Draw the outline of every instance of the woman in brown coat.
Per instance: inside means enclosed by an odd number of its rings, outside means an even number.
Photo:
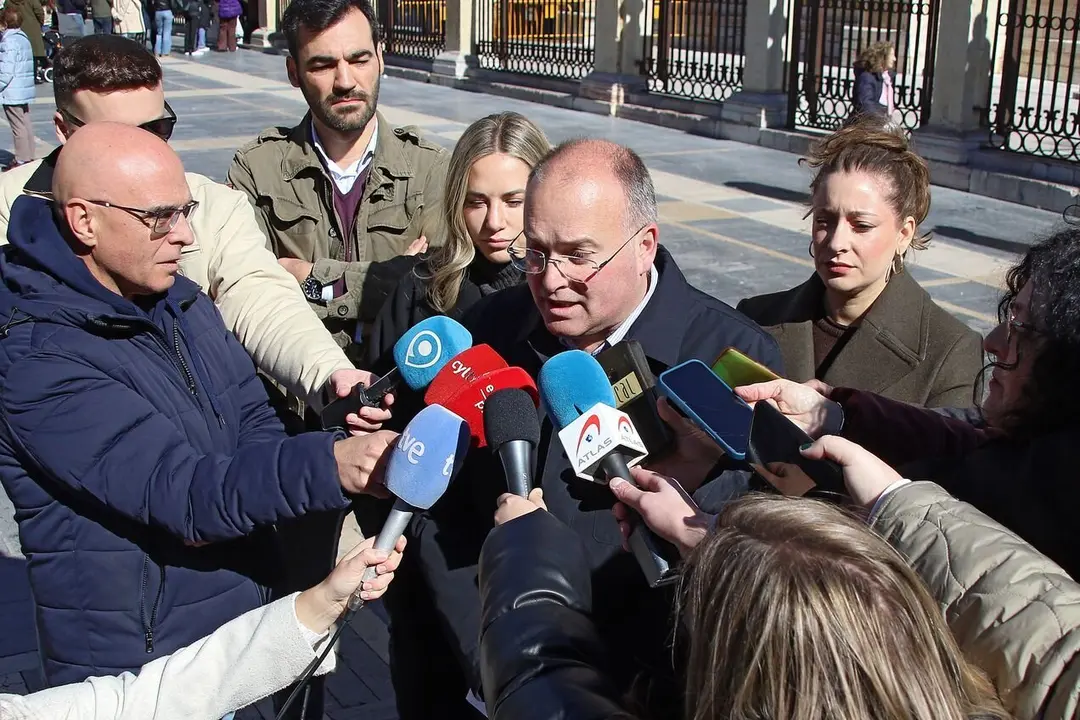
[[[801,383],[814,377],[829,384],[872,391],[890,398],[931,407],[971,406],[974,381],[983,365],[982,337],[938,306],[904,269],[904,256],[927,245],[927,238],[917,230],[928,214],[930,205],[929,171],[924,160],[910,150],[904,134],[884,129],[880,121],[869,117],[839,131],[816,145],[807,162],[818,171],[811,184],[812,237],[809,250],[817,271],[808,281],[790,290],[746,299],[737,308],[771,333],[778,340],[788,378]]]

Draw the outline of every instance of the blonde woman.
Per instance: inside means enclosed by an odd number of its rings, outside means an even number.
[[[964,660],[936,602],[902,556],[860,521],[821,501],[758,495],[736,500],[717,516],[715,527],[688,555],[684,572],[681,620],[686,640],[684,717],[688,720],[739,720],[751,718],[801,720],[992,720],[1008,717],[985,677]],[[500,525],[489,535],[482,553],[479,576],[485,623],[481,641],[484,694],[492,720],[526,720],[559,716],[633,720],[604,675],[604,651],[590,617],[591,595],[580,539],[545,509],[539,491],[528,500],[505,494],[495,517]]]
[[[549,141],[536,125],[519,113],[505,112],[481,118],[467,128],[458,141],[449,163],[443,205],[447,237],[444,243],[403,278],[389,298],[376,319],[369,345],[368,365],[375,365],[409,327],[430,316],[441,314],[458,319],[480,297],[520,283],[523,276],[511,263],[510,248],[525,246],[522,236],[525,188],[531,170],[550,149]]]

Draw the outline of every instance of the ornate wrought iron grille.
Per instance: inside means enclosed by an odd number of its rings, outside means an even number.
[[[379,0],[377,7],[378,16],[384,32],[386,54],[429,59],[433,59],[443,51],[445,44],[446,0]]]
[[[1080,0],[1003,0],[996,18],[992,56],[994,62],[988,107],[991,145],[1000,149],[1073,161],[1080,160],[1080,50],[1078,46],[1080,27]]]
[[[741,88],[744,61],[745,20],[747,0],[646,0],[645,10],[646,26],[643,33],[643,49],[642,72],[649,78],[649,91],[697,99],[724,100]]]
[[[910,130],[928,121],[932,94],[940,0],[793,0],[792,60],[789,64],[788,87],[789,125],[793,127],[833,130],[841,126],[853,113],[855,84],[854,64],[864,47],[878,41],[889,40],[895,42],[897,60],[894,98],[899,122]]]
[[[569,79],[581,79],[593,68],[595,43],[594,28],[596,0],[474,0],[473,29],[476,52],[480,68]]]

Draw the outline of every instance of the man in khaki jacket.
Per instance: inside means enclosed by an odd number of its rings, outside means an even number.
[[[323,403],[323,392],[330,383],[332,393],[344,395],[358,382],[370,382],[370,374],[356,370],[308,307],[292,278],[265,248],[265,238],[244,195],[198,174],[186,173],[192,198],[200,204],[190,220],[196,242],[182,256],[180,272],[197,283],[215,302],[228,328],[232,330],[261,370],[318,409]],[[61,143],[86,122],[108,120],[139,126],[167,140],[177,119],[163,97],[161,68],[153,54],[131,40],[115,35],[94,35],[78,40],[58,56],[54,71],[54,90],[57,106],[55,121],[57,136]],[[24,192],[48,195],[57,153],[0,175],[0,244],[6,243],[11,204]],[[363,427],[370,429],[389,416],[379,409],[365,409]]]
[[[359,358],[355,351],[392,288],[413,263],[400,257],[442,242],[437,205],[443,194],[448,155],[443,148],[425,139],[415,127],[393,127],[376,111],[383,64],[378,27],[368,0],[293,0],[281,21],[290,53],[285,63],[291,83],[302,90],[311,111],[293,128],[272,128],[238,151],[228,175],[229,184],[247,193],[274,252],[300,285],[316,313],[354,362]]]

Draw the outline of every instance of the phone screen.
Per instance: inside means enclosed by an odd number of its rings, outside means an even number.
[[[759,402],[754,407],[750,435],[750,441],[746,458],[758,473],[778,490],[787,495],[804,495],[814,490],[833,495],[846,495],[842,468],[827,460],[811,460],[803,457],[799,449],[803,445],[813,441],[809,436],[768,402]]]
[[[766,367],[734,348],[729,348],[721,354],[712,367],[713,372],[732,388],[778,379],[780,377]]]
[[[737,459],[742,459],[746,454],[753,411],[750,407],[733,393],[731,389],[702,362],[693,360],[669,369],[660,376],[661,385],[671,400],[692,416],[695,421]]]

